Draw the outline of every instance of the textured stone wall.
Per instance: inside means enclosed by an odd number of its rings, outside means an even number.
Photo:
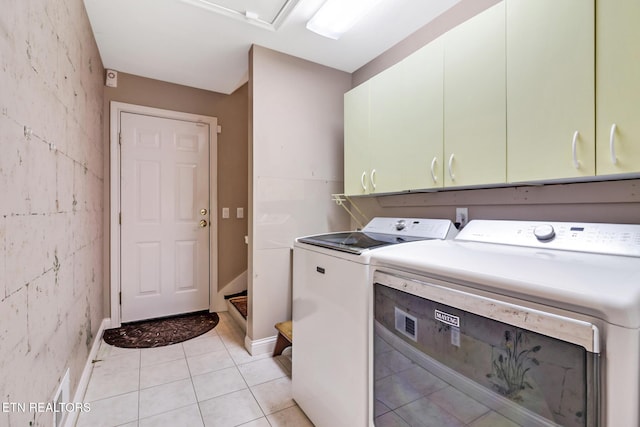
[[[82,1],[3,0],[0,16],[0,402],[47,402],[51,400],[66,369],[70,369],[71,397],[75,390],[95,334],[104,315],[102,307],[103,247],[103,157],[106,151],[102,143],[103,68]],[[52,413],[31,411],[0,411],[0,426],[52,425]]]

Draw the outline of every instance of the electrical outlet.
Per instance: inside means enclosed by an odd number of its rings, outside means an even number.
[[[456,208],[456,217],[455,222],[459,224],[460,229],[466,225],[469,219],[468,212],[468,208]]]

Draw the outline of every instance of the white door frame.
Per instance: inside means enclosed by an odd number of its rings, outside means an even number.
[[[122,112],[195,122],[208,123],[210,131],[209,137],[210,199],[210,229],[209,310],[214,311],[214,303],[216,299],[218,284],[218,255],[217,176],[217,135],[218,131],[217,118],[213,117],[142,106],[112,101],[110,105],[110,249],[110,328],[121,326],[121,309],[120,302],[121,280],[121,267],[120,262],[121,252],[120,229],[119,218],[121,210],[120,198],[121,164],[119,142],[120,116]]]

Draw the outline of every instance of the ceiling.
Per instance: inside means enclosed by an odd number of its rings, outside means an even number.
[[[84,0],[85,5],[105,68],[178,84],[229,94],[248,80],[248,52],[252,43],[350,73],[358,69],[460,1],[456,0],[384,0],[350,31],[337,40],[325,38],[306,29],[305,24],[325,0]]]

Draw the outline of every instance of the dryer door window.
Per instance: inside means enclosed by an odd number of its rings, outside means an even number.
[[[374,418],[379,426],[394,421],[418,426],[424,417],[440,420],[437,425],[448,426],[466,426],[478,420],[485,421],[483,425],[504,426],[554,426],[589,427],[597,425],[597,373],[600,356],[582,346],[524,328],[519,325],[495,320],[490,314],[482,315],[376,283],[374,287]],[[488,302],[484,298],[477,301],[476,308]],[[453,296],[436,301],[457,300]],[[430,284],[419,283],[423,287]]]

